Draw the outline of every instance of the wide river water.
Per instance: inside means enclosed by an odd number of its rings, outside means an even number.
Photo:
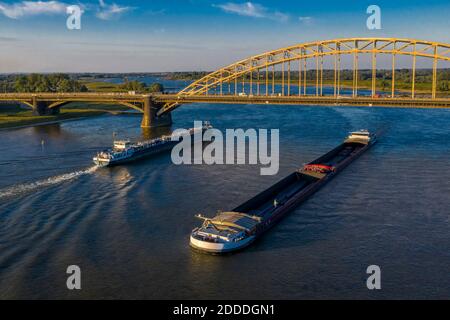
[[[207,105],[187,105],[175,111],[172,129],[192,127],[194,120],[210,120],[215,128],[280,128],[280,173],[275,176],[260,176],[258,166],[207,165],[173,166],[169,154],[114,168],[94,169],[91,159],[96,151],[110,147],[113,136],[143,139],[139,116],[104,116],[77,121],[0,132],[0,298],[82,298],[210,299],[415,298],[450,298],[450,112],[446,110],[393,109],[369,108]],[[189,249],[189,233],[200,222],[193,216],[198,213],[213,215],[218,210],[232,209],[309,161],[321,155],[340,143],[349,130],[367,128],[381,133],[379,143],[245,251],[228,256],[209,256]],[[382,273],[382,290],[370,292],[366,286],[366,268],[374,264],[380,266]],[[69,291],[66,287],[68,265],[79,265],[82,273],[82,291]]]

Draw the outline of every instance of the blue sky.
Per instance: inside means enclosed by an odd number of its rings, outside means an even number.
[[[126,1],[120,0],[0,1],[0,72],[121,72],[211,70],[251,55],[285,46],[308,41],[357,36],[403,37],[437,41],[450,43],[450,0],[435,0],[421,1],[416,0],[376,1],[265,1],[236,1],[176,0]],[[65,7],[75,4],[83,7],[82,30],[67,30]],[[377,4],[382,9],[382,30],[369,31],[366,27],[366,8],[372,4]]]

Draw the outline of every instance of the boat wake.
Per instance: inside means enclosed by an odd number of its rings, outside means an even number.
[[[12,197],[21,194],[25,193],[30,192],[39,188],[47,187],[69,181],[77,178],[81,176],[91,174],[95,172],[98,168],[98,166],[93,166],[83,170],[75,171],[73,172],[55,176],[45,179],[40,180],[33,182],[16,185],[2,189],[0,189],[0,199],[8,197]]]

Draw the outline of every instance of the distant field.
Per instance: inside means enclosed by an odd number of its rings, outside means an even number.
[[[88,89],[89,91],[102,92],[123,92],[126,90],[121,89],[119,84],[117,84],[106,82],[82,82]]]

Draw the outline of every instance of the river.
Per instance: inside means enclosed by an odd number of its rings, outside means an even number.
[[[96,151],[109,147],[114,136],[141,140],[140,117],[127,115],[105,116],[56,124],[0,132],[0,298],[67,299],[143,298],[148,299],[343,299],[448,298],[450,293],[450,220],[450,113],[446,110],[328,107],[201,105],[182,106],[174,112],[172,129],[192,126],[194,120],[210,120],[215,128],[280,128],[280,173],[275,176],[260,176],[258,166],[206,165],[174,166],[168,154],[118,167],[96,169],[90,160]],[[245,251],[228,256],[209,256],[189,249],[189,233],[199,222],[193,216],[198,213],[213,215],[218,210],[232,209],[299,167],[339,144],[348,131],[365,128],[381,132],[378,144]],[[382,291],[369,291],[366,286],[366,268],[374,263],[382,269]],[[69,291],[66,287],[66,267],[77,264],[82,270],[82,291]]]

